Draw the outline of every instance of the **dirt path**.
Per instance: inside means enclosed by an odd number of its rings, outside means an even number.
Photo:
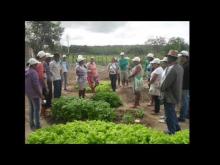
[[[164,108],[165,107],[161,106],[160,114],[158,115],[152,115],[151,112],[153,109],[153,107],[149,107],[148,108],[147,103],[149,100],[148,89],[147,84],[142,92],[142,96],[139,109],[143,109],[145,113],[144,117],[141,121],[141,125],[142,124],[146,126],[154,128],[162,131],[167,129],[166,123],[161,123],[159,122],[160,118],[160,116],[164,115]],[[133,104],[134,98],[134,97],[131,86],[130,86],[126,88],[118,88],[116,91],[121,98],[123,102],[123,106],[117,108],[117,112],[121,114],[122,114],[128,111],[136,111],[133,109],[129,107]],[[76,85],[74,68],[73,66],[68,75],[69,79],[69,82],[67,86],[68,91],[64,91],[62,88],[62,95],[65,96],[78,96],[78,90],[74,89],[75,83]],[[29,126],[29,104],[27,99],[25,96],[25,142],[26,142],[28,135],[32,132]],[[104,66],[98,66],[99,75],[100,77],[100,81],[104,80],[108,80],[108,75],[106,71],[106,67]],[[44,119],[41,118],[40,121],[43,128],[48,126],[50,125],[48,121]],[[184,129],[189,128],[189,122],[188,119],[185,123],[180,123],[181,128]],[[86,98],[89,98],[93,95],[90,93],[86,93]],[[178,112],[178,107],[177,110]]]

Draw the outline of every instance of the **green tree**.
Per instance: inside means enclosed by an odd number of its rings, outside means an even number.
[[[58,43],[64,30],[65,29],[60,26],[60,22],[58,21],[29,21],[25,22],[25,37],[28,41],[33,49],[35,54],[37,54],[38,51],[45,49],[44,45],[45,46],[46,44],[48,46],[48,50],[52,51],[56,51],[54,50],[58,49],[56,43]]]
[[[189,45],[186,43],[185,42],[183,38],[177,37],[174,37],[170,38],[164,50],[167,52],[171,49],[178,50],[178,51],[185,50],[189,50]]]

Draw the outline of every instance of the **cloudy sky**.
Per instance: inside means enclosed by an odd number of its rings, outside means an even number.
[[[86,45],[90,46],[99,45],[129,45],[142,44],[150,38],[155,38],[156,36],[160,36],[165,37],[167,41],[172,37],[180,37],[184,38],[185,42],[189,43],[189,21],[62,21],[61,24],[65,29],[61,40],[61,44],[67,46],[67,38],[69,38],[69,45]]]

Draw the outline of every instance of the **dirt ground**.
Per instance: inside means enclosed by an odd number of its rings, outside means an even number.
[[[145,113],[144,118],[140,120],[140,123],[146,126],[154,128],[162,131],[167,129],[166,123],[163,123],[159,122],[161,116],[164,115],[164,108],[162,104],[161,106],[160,113],[157,115],[152,115],[151,112],[153,110],[153,106],[151,107],[147,106],[147,104],[149,100],[148,90],[148,86],[146,84],[143,91],[141,95],[142,95],[140,104],[141,106],[137,108],[139,109],[143,109]],[[131,112],[136,110],[129,107],[132,106],[134,100],[134,96],[133,94],[131,85],[128,85],[130,86],[124,88],[120,87],[119,86],[117,90],[116,91],[121,98],[123,102],[123,106],[121,106],[117,109],[117,113],[119,116],[124,114],[126,112],[131,111]],[[76,78],[74,70],[74,66],[73,65],[68,74],[68,85],[67,87],[68,91],[64,91],[62,88],[62,95],[69,96],[78,96],[78,90],[75,89],[74,86],[76,83]],[[28,135],[33,131],[30,129],[29,122],[29,105],[26,95],[25,98],[25,142],[26,142]],[[98,70],[100,79],[100,81],[105,80],[109,80],[108,75],[106,70],[106,66],[98,66]],[[46,127],[50,125],[50,123],[49,119],[46,120],[42,118],[40,120],[42,128]],[[185,120],[187,121],[183,123],[179,123],[181,128],[185,129],[189,128],[189,120]],[[93,94],[89,93],[86,93],[86,98],[90,98]],[[179,109],[177,106],[177,114],[179,113]],[[48,114],[50,113],[50,109],[47,110]]]

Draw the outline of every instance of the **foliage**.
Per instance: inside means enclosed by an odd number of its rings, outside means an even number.
[[[144,116],[144,110],[142,109],[138,109],[137,111],[136,109],[135,116],[135,117],[139,118],[143,118]]]
[[[53,125],[49,127],[43,128],[31,133],[28,137],[28,144],[189,144],[189,130],[185,130],[178,132],[174,135],[167,135],[162,132],[149,128],[139,124],[128,125],[126,124],[116,124],[111,122],[97,121],[73,121],[75,122],[65,124]]]
[[[83,120],[87,119],[92,120],[99,120],[112,121],[115,117],[115,113],[113,109],[111,108],[109,103],[102,101],[95,101],[83,99],[81,99],[74,97],[62,97],[59,99],[55,99],[52,103],[52,116],[53,116],[55,120],[65,122],[76,120]]]
[[[131,113],[125,113],[122,118],[122,122],[125,123],[129,124],[134,123],[135,118],[134,117]]]
[[[103,81],[96,87],[96,91],[97,93],[102,92],[111,92],[112,91],[111,86],[109,81]]]
[[[37,52],[41,50],[45,50],[44,47],[44,45],[48,45],[49,52],[50,51],[57,51],[57,48],[55,47],[59,46],[55,43],[58,43],[64,30],[65,29],[60,26],[60,22],[58,21],[26,21],[25,24],[25,34],[26,39],[30,44],[33,49],[35,54],[37,54]]]
[[[101,100],[105,101],[109,103],[111,107],[118,107],[122,105],[122,102],[120,98],[115,92],[111,92],[103,91],[104,90],[107,88],[100,88],[102,89],[101,91],[96,93],[92,98],[93,100],[97,101]]]

